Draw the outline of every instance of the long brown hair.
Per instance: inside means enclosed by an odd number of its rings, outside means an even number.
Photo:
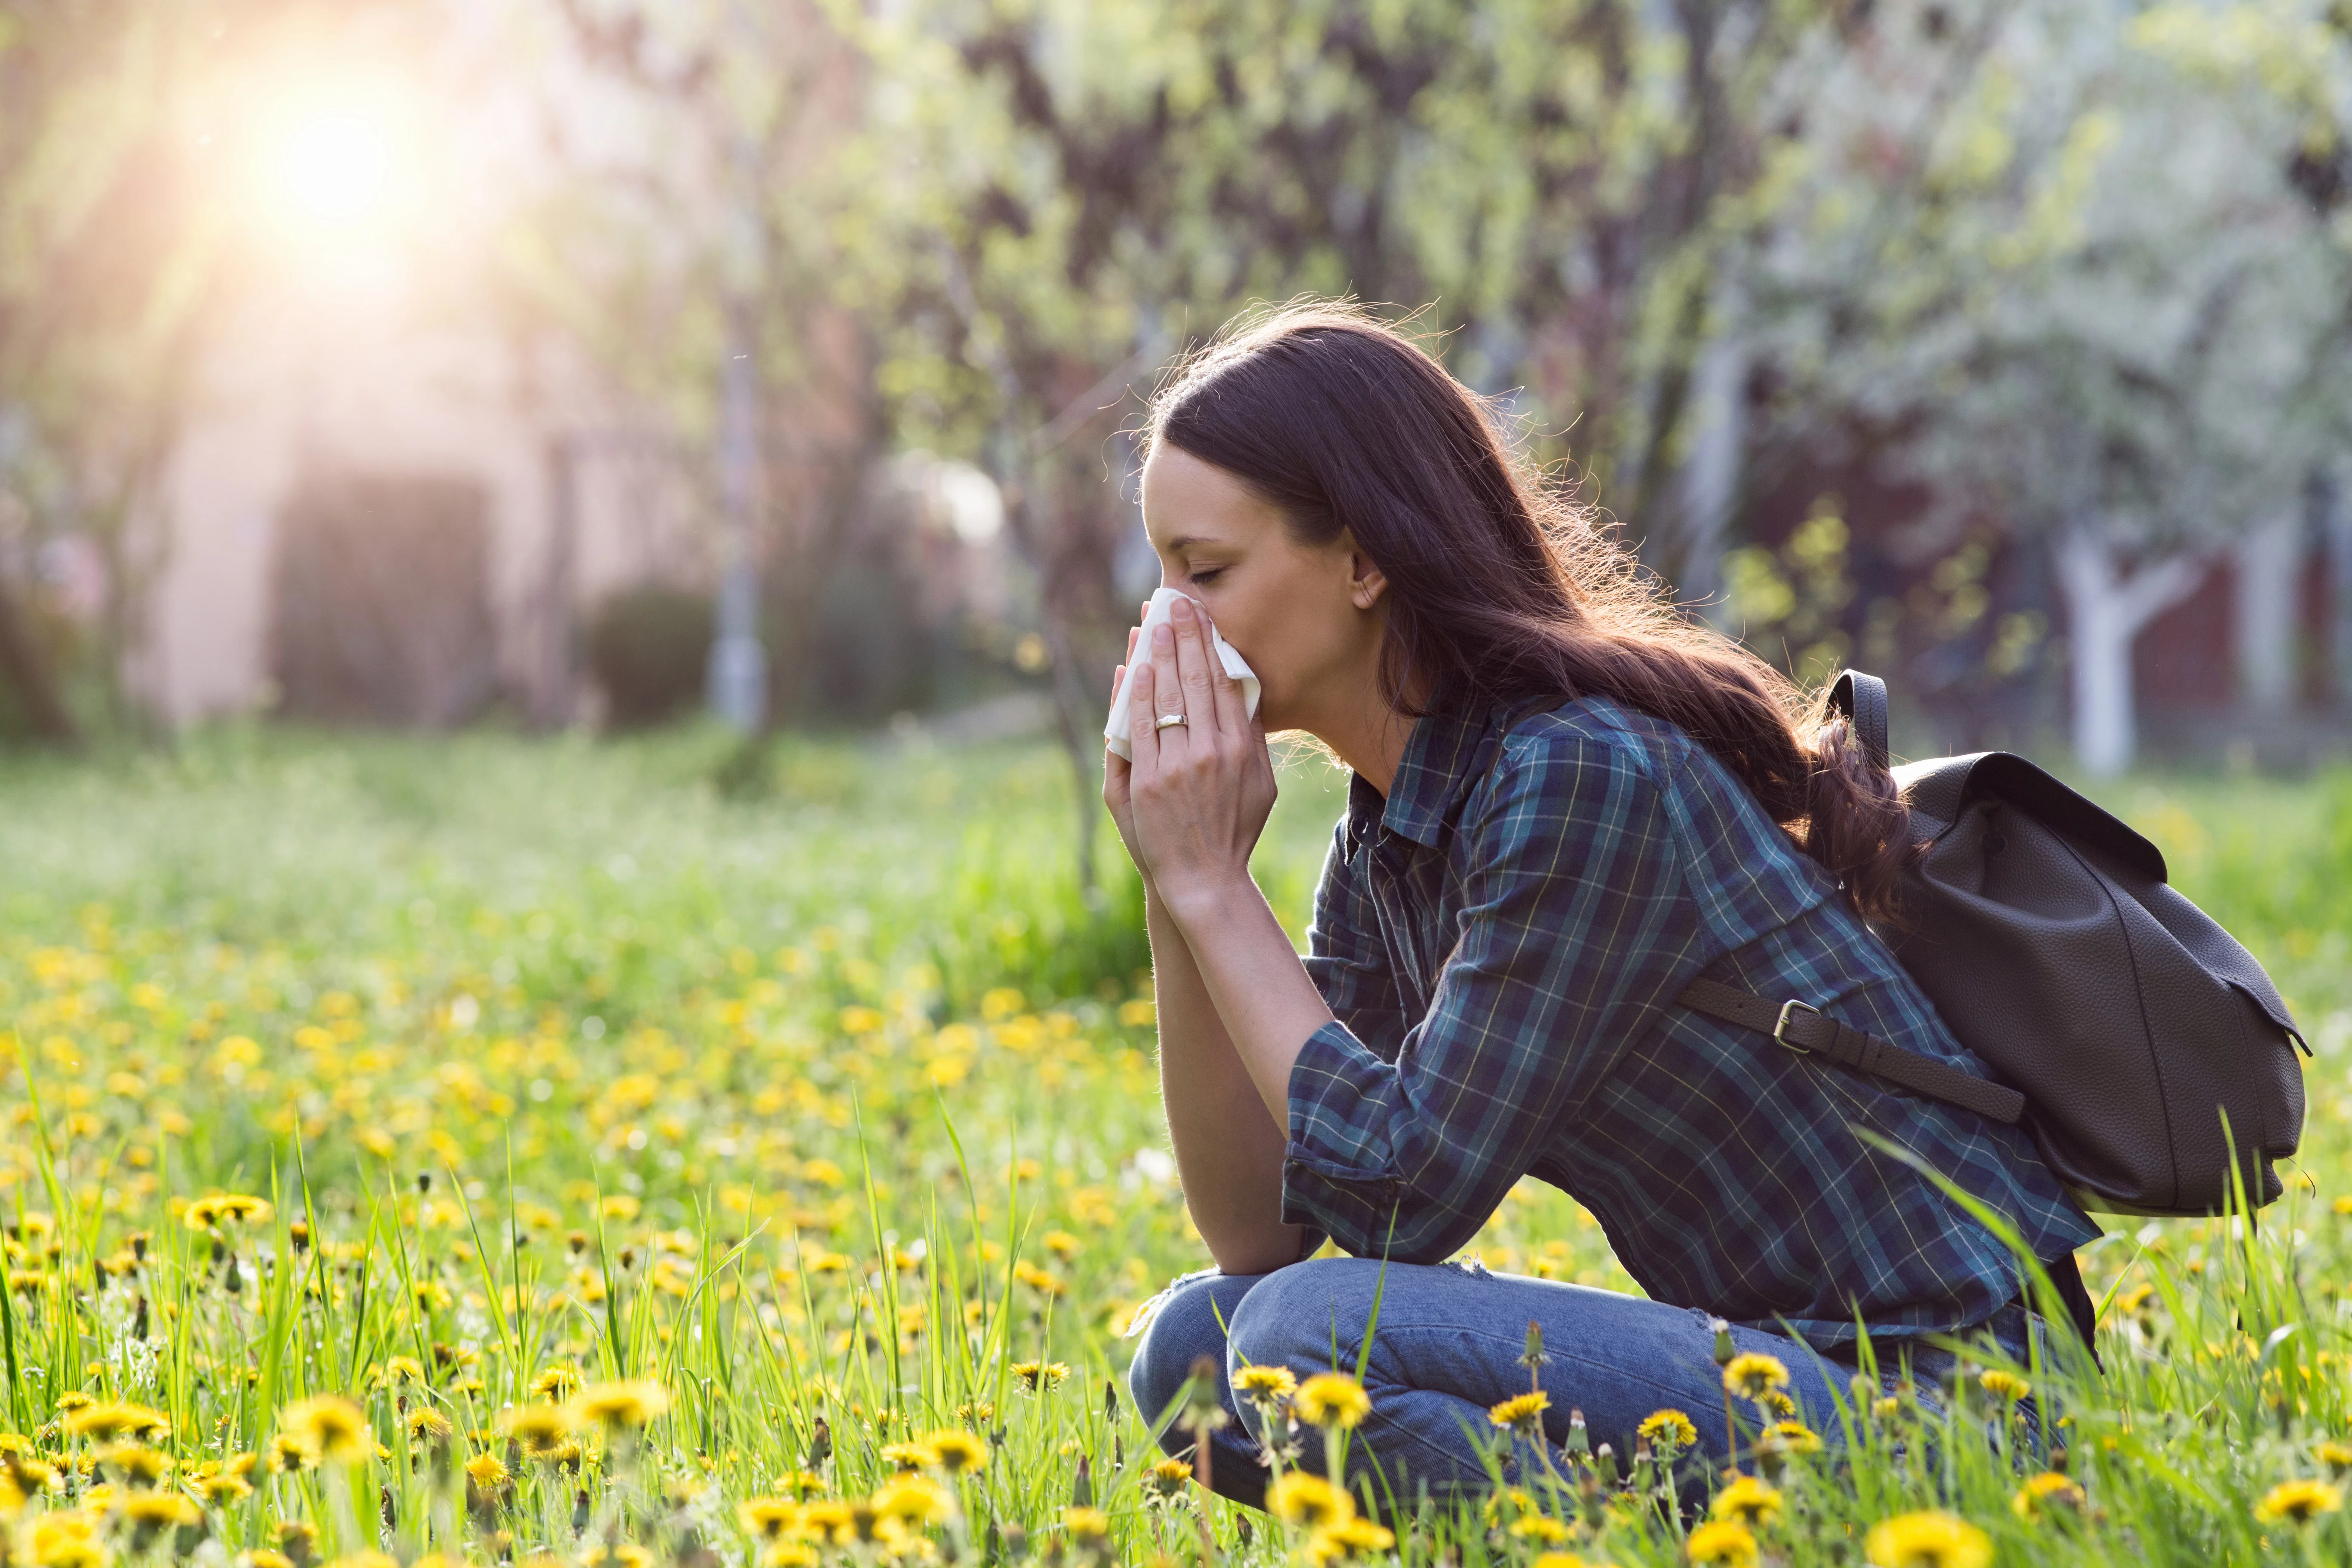
[[[1498,415],[1405,335],[1355,305],[1318,302],[1292,306],[1244,321],[1181,366],[1154,399],[1148,435],[1231,473],[1279,509],[1300,542],[1328,544],[1345,531],[1388,578],[1381,684],[1388,700],[1406,709],[1406,693],[1456,675],[1486,700],[1602,695],[1680,727],[1727,765],[1803,852],[1830,870],[1858,913],[1893,920],[1895,880],[1907,854],[1906,809],[1890,775],[1872,766],[1843,721],[1751,651],[1675,608],[1625,547],[1515,451]]]

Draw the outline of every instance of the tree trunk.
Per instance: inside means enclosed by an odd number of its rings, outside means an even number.
[[[2300,621],[2297,581],[2303,560],[2303,519],[2299,510],[2285,510],[2253,525],[2231,545],[2235,578],[2233,637],[2238,687],[2248,708],[2269,715],[2291,710],[2295,697],[2295,651]]]
[[[79,731],[59,693],[51,666],[11,584],[0,577],[0,679],[16,691],[30,730],[38,739],[69,746],[79,741]]]
[[[1696,372],[1689,453],[1682,471],[1676,521],[1681,536],[1678,552],[1682,563],[1676,584],[1679,598],[1704,605],[1703,614],[1721,627],[1727,618],[1727,605],[1720,601],[1720,564],[1724,543],[1738,495],[1745,434],[1744,390],[1749,358],[1743,340],[1727,332],[1716,338],[1702,353]]]
[[[2092,526],[2070,528],[2057,544],[2057,563],[2070,622],[2074,746],[2078,762],[2093,777],[2112,777],[2131,765],[2136,749],[2132,652],[2137,635],[2153,617],[2192,593],[2205,576],[2205,563],[2187,554],[2168,555],[2123,574],[2116,544]]]

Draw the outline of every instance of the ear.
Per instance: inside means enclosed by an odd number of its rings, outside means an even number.
[[[1386,579],[1384,573],[1354,542],[1351,534],[1343,533],[1339,542],[1344,552],[1348,569],[1348,585],[1351,602],[1358,610],[1369,611],[1376,605],[1385,592]]]

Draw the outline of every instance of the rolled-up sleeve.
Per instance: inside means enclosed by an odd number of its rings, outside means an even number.
[[[1545,1143],[1690,971],[1696,941],[1662,792],[1638,756],[1599,737],[1553,732],[1517,742],[1458,828],[1473,837],[1459,929],[1424,1014],[1392,1053],[1379,1052],[1341,1016],[1309,1037],[1291,1073],[1284,1218],[1326,1231],[1347,1252],[1408,1262],[1442,1261],[1475,1234]]]

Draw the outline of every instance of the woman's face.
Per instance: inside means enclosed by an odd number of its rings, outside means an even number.
[[[1228,472],[1164,442],[1155,445],[1143,470],[1142,493],[1146,531],[1162,564],[1162,582],[1204,604],[1218,631],[1244,656],[1262,682],[1260,717],[1267,731],[1316,728],[1318,720],[1334,715],[1334,703],[1360,701],[1377,668],[1382,630],[1384,579],[1345,532],[1328,545],[1301,545],[1292,538],[1279,511]]]

